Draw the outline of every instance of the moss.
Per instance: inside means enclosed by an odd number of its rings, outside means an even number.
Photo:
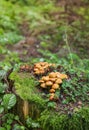
[[[76,112],[72,114],[60,114],[56,112],[46,110],[42,113],[41,114],[39,121],[41,125],[42,129],[43,130],[51,130],[49,129],[54,130],[89,130],[89,108],[87,107],[83,107],[85,108],[82,108]]]
[[[28,73],[22,73],[12,72],[11,76],[10,74],[10,79],[14,80],[15,81],[14,84],[16,92],[16,94],[20,96],[20,98],[24,99],[22,100],[27,100],[31,102],[36,104],[41,107],[44,107],[46,102],[41,96],[38,91],[36,87],[38,83],[38,81]]]

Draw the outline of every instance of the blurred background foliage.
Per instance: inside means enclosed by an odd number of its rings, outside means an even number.
[[[40,57],[45,59],[45,58],[47,54],[43,50],[49,51],[50,54],[57,54],[56,58],[58,57],[63,58],[70,54],[70,53],[74,53],[83,59],[86,58],[88,59],[89,51],[88,52],[89,46],[89,42],[88,44],[89,38],[89,8],[89,4],[88,0],[73,0],[71,3],[71,0],[41,0],[36,1],[36,0],[30,1],[32,0],[1,0],[0,3],[0,52],[1,56],[0,60],[1,60],[5,59],[5,55],[7,57],[6,55],[13,57],[15,52],[18,57],[20,52],[20,60],[23,59],[23,55],[30,57],[31,55],[32,54],[28,54],[29,49],[26,48],[31,48],[27,45],[29,44],[31,47],[32,45],[31,43],[37,43],[33,45],[36,46],[35,51],[37,51],[37,55],[34,56],[36,58],[38,57],[40,60]],[[19,51],[22,45],[23,49],[25,45],[25,49],[21,51]],[[24,41],[19,44],[17,43],[20,41]],[[10,58],[15,60],[17,60],[16,57],[14,58]],[[51,55],[51,60],[53,56],[54,55]],[[38,56],[39,53],[40,56]],[[30,58],[27,59],[30,60]]]

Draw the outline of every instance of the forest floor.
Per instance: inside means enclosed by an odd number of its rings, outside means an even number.
[[[73,3],[69,2],[66,9],[66,2],[58,1],[54,3],[50,2],[42,2],[41,4],[37,3],[32,2],[32,3],[26,6],[23,2],[14,4],[11,1],[1,0],[0,10],[2,10],[3,5],[6,10],[0,11],[1,16],[0,28],[0,82],[3,87],[2,82],[6,84],[7,88],[3,93],[2,89],[0,90],[2,94],[0,98],[2,98],[6,95],[11,93],[18,97],[17,95],[24,101],[24,96],[28,100],[33,102],[38,108],[43,107],[43,111],[46,109],[51,110],[55,112],[63,114],[67,114],[69,116],[79,110],[83,107],[87,107],[89,103],[89,50],[89,28],[88,24],[89,22],[87,5],[79,5],[78,2]],[[53,72],[58,72],[66,74],[69,78],[64,79],[60,85],[58,84],[60,88],[55,92],[55,97],[51,102],[50,97],[49,87],[46,91],[41,86],[39,79],[50,74],[53,70]],[[44,74],[36,75],[34,69],[35,64],[42,62],[53,63],[57,66],[53,68],[49,67]],[[2,106],[3,108],[0,116],[3,117],[2,111],[4,111],[3,100],[1,100]],[[5,71],[6,75],[2,74],[3,70]],[[35,80],[39,84],[37,85],[35,84]],[[34,90],[34,85],[35,87],[36,90]],[[52,82],[55,84],[55,81]],[[69,7],[73,7],[72,9]],[[28,78],[31,77],[32,79]]]

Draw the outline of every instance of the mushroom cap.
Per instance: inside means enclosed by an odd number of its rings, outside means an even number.
[[[38,71],[35,71],[35,74],[40,74],[40,73],[39,69]]]
[[[39,69],[38,68],[34,68],[34,71],[38,71]]]
[[[51,64],[48,65],[54,67],[57,65],[51,63]]]
[[[29,65],[26,64],[25,67],[27,69],[29,69]]]
[[[52,66],[52,63],[49,63],[49,66]]]
[[[60,72],[55,72],[56,74],[60,74]]]
[[[44,76],[43,75],[42,80],[47,81],[49,80],[49,76]]]
[[[60,78],[61,74],[62,73],[57,72],[59,73],[56,73],[56,77],[59,78]]]
[[[37,65],[36,63],[34,67],[39,68],[41,68],[41,65],[37,63]]]
[[[39,69],[40,71],[44,70],[41,66]]]
[[[56,78],[49,78],[49,80],[53,82],[56,81]]]
[[[56,77],[56,73],[55,72],[51,72],[49,75],[50,78],[55,78]]]
[[[54,93],[55,91],[55,89],[50,89],[49,91],[50,93]]]
[[[40,86],[43,88],[46,88],[46,84],[44,83],[43,82]]]
[[[49,63],[45,62],[40,62],[40,65],[44,66],[45,65]]]
[[[54,84],[50,81],[47,81],[46,84],[46,86],[52,86]]]
[[[55,83],[57,84],[61,84],[62,82],[62,80],[60,78],[56,80]]]
[[[60,74],[60,78],[63,79],[67,79],[69,77],[65,74]]]
[[[21,69],[25,69],[25,65],[21,65],[20,68]]]
[[[42,80],[39,80],[40,83],[44,83],[44,80],[40,79]]]
[[[49,63],[49,66],[51,66],[55,67],[55,64]]]
[[[45,66],[42,66],[43,69],[47,69],[49,67]]]
[[[51,93],[49,99],[49,100],[53,100],[55,95],[54,93]]]
[[[44,67],[45,69],[49,67],[47,63]]]
[[[39,70],[40,74],[42,74],[44,73],[44,70],[40,71]]]
[[[59,85],[55,83],[55,84],[52,85],[52,89],[58,89],[59,87]]]

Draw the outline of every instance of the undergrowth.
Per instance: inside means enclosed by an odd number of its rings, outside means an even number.
[[[83,108],[79,110],[72,115],[70,113],[67,115],[63,115],[63,114],[61,115],[57,113],[53,113],[55,112],[45,110],[42,114],[41,112],[41,116],[39,120],[41,124],[43,130],[51,130],[49,129],[56,130],[66,130],[64,129],[69,130],[85,130],[83,129],[88,130],[89,128],[89,117],[88,119],[89,115],[89,108],[85,107],[86,108]]]

